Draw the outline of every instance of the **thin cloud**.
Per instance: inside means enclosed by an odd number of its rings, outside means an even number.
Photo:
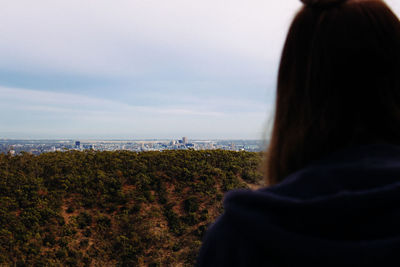
[[[73,94],[49,92],[17,88],[10,88],[0,87],[0,112],[14,116],[0,116],[0,123],[6,126],[0,134],[13,134],[14,136],[27,137],[43,136],[48,137],[61,137],[65,138],[72,137],[78,138],[82,136],[103,138],[108,137],[133,138],[155,138],[179,136],[183,134],[205,138],[217,137],[221,138],[234,137],[254,136],[256,126],[265,115],[261,112],[245,112],[234,115],[209,109],[199,110],[195,108],[137,106],[128,105],[123,103]],[[243,125],[248,129],[243,131]]]
[[[194,109],[180,108],[141,106],[134,106],[119,102],[73,94],[54,92],[47,92],[36,90],[0,87],[0,97],[4,102],[2,103],[7,105],[8,100],[14,103],[23,103],[23,105],[17,105],[13,104],[14,109],[42,111],[45,112],[74,113],[79,113],[86,112],[93,115],[103,115],[109,113],[133,113],[133,112],[166,114],[177,115],[189,115],[212,116],[220,116],[225,115],[221,112],[213,111],[203,111]]]

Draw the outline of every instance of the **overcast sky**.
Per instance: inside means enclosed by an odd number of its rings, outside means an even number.
[[[156,0],[3,0],[0,12],[0,138],[70,138],[74,139],[95,138],[99,139],[114,138],[132,139],[151,138],[179,138],[186,135],[190,138],[260,139],[273,106],[276,74],[281,50],[289,24],[300,4],[299,0]],[[398,0],[388,2],[399,15],[400,5]]]

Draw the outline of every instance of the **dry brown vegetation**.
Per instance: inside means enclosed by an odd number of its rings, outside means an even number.
[[[122,151],[118,152],[77,152],[49,153],[38,156],[23,154],[18,156],[0,155],[0,238],[0,266],[162,266],[192,266],[194,262],[204,234],[208,226],[222,211],[222,201],[225,191],[237,188],[256,188],[262,185],[262,177],[258,169],[261,158],[260,153],[217,151],[171,151],[138,153]]]

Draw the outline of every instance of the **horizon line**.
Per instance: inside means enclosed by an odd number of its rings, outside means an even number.
[[[0,141],[46,141],[44,140],[53,141],[159,141],[182,140],[182,138],[141,138],[137,139],[125,138],[86,138],[82,139],[78,138],[0,138]],[[265,139],[245,138],[188,138],[188,140],[200,141],[215,140],[232,140],[253,141],[261,141]]]

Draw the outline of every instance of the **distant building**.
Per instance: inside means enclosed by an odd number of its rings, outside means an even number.
[[[182,137],[182,142],[185,146],[188,142],[188,141],[187,137]]]
[[[80,141],[76,141],[75,144],[75,148],[77,149],[81,149],[82,148],[81,143]]]

